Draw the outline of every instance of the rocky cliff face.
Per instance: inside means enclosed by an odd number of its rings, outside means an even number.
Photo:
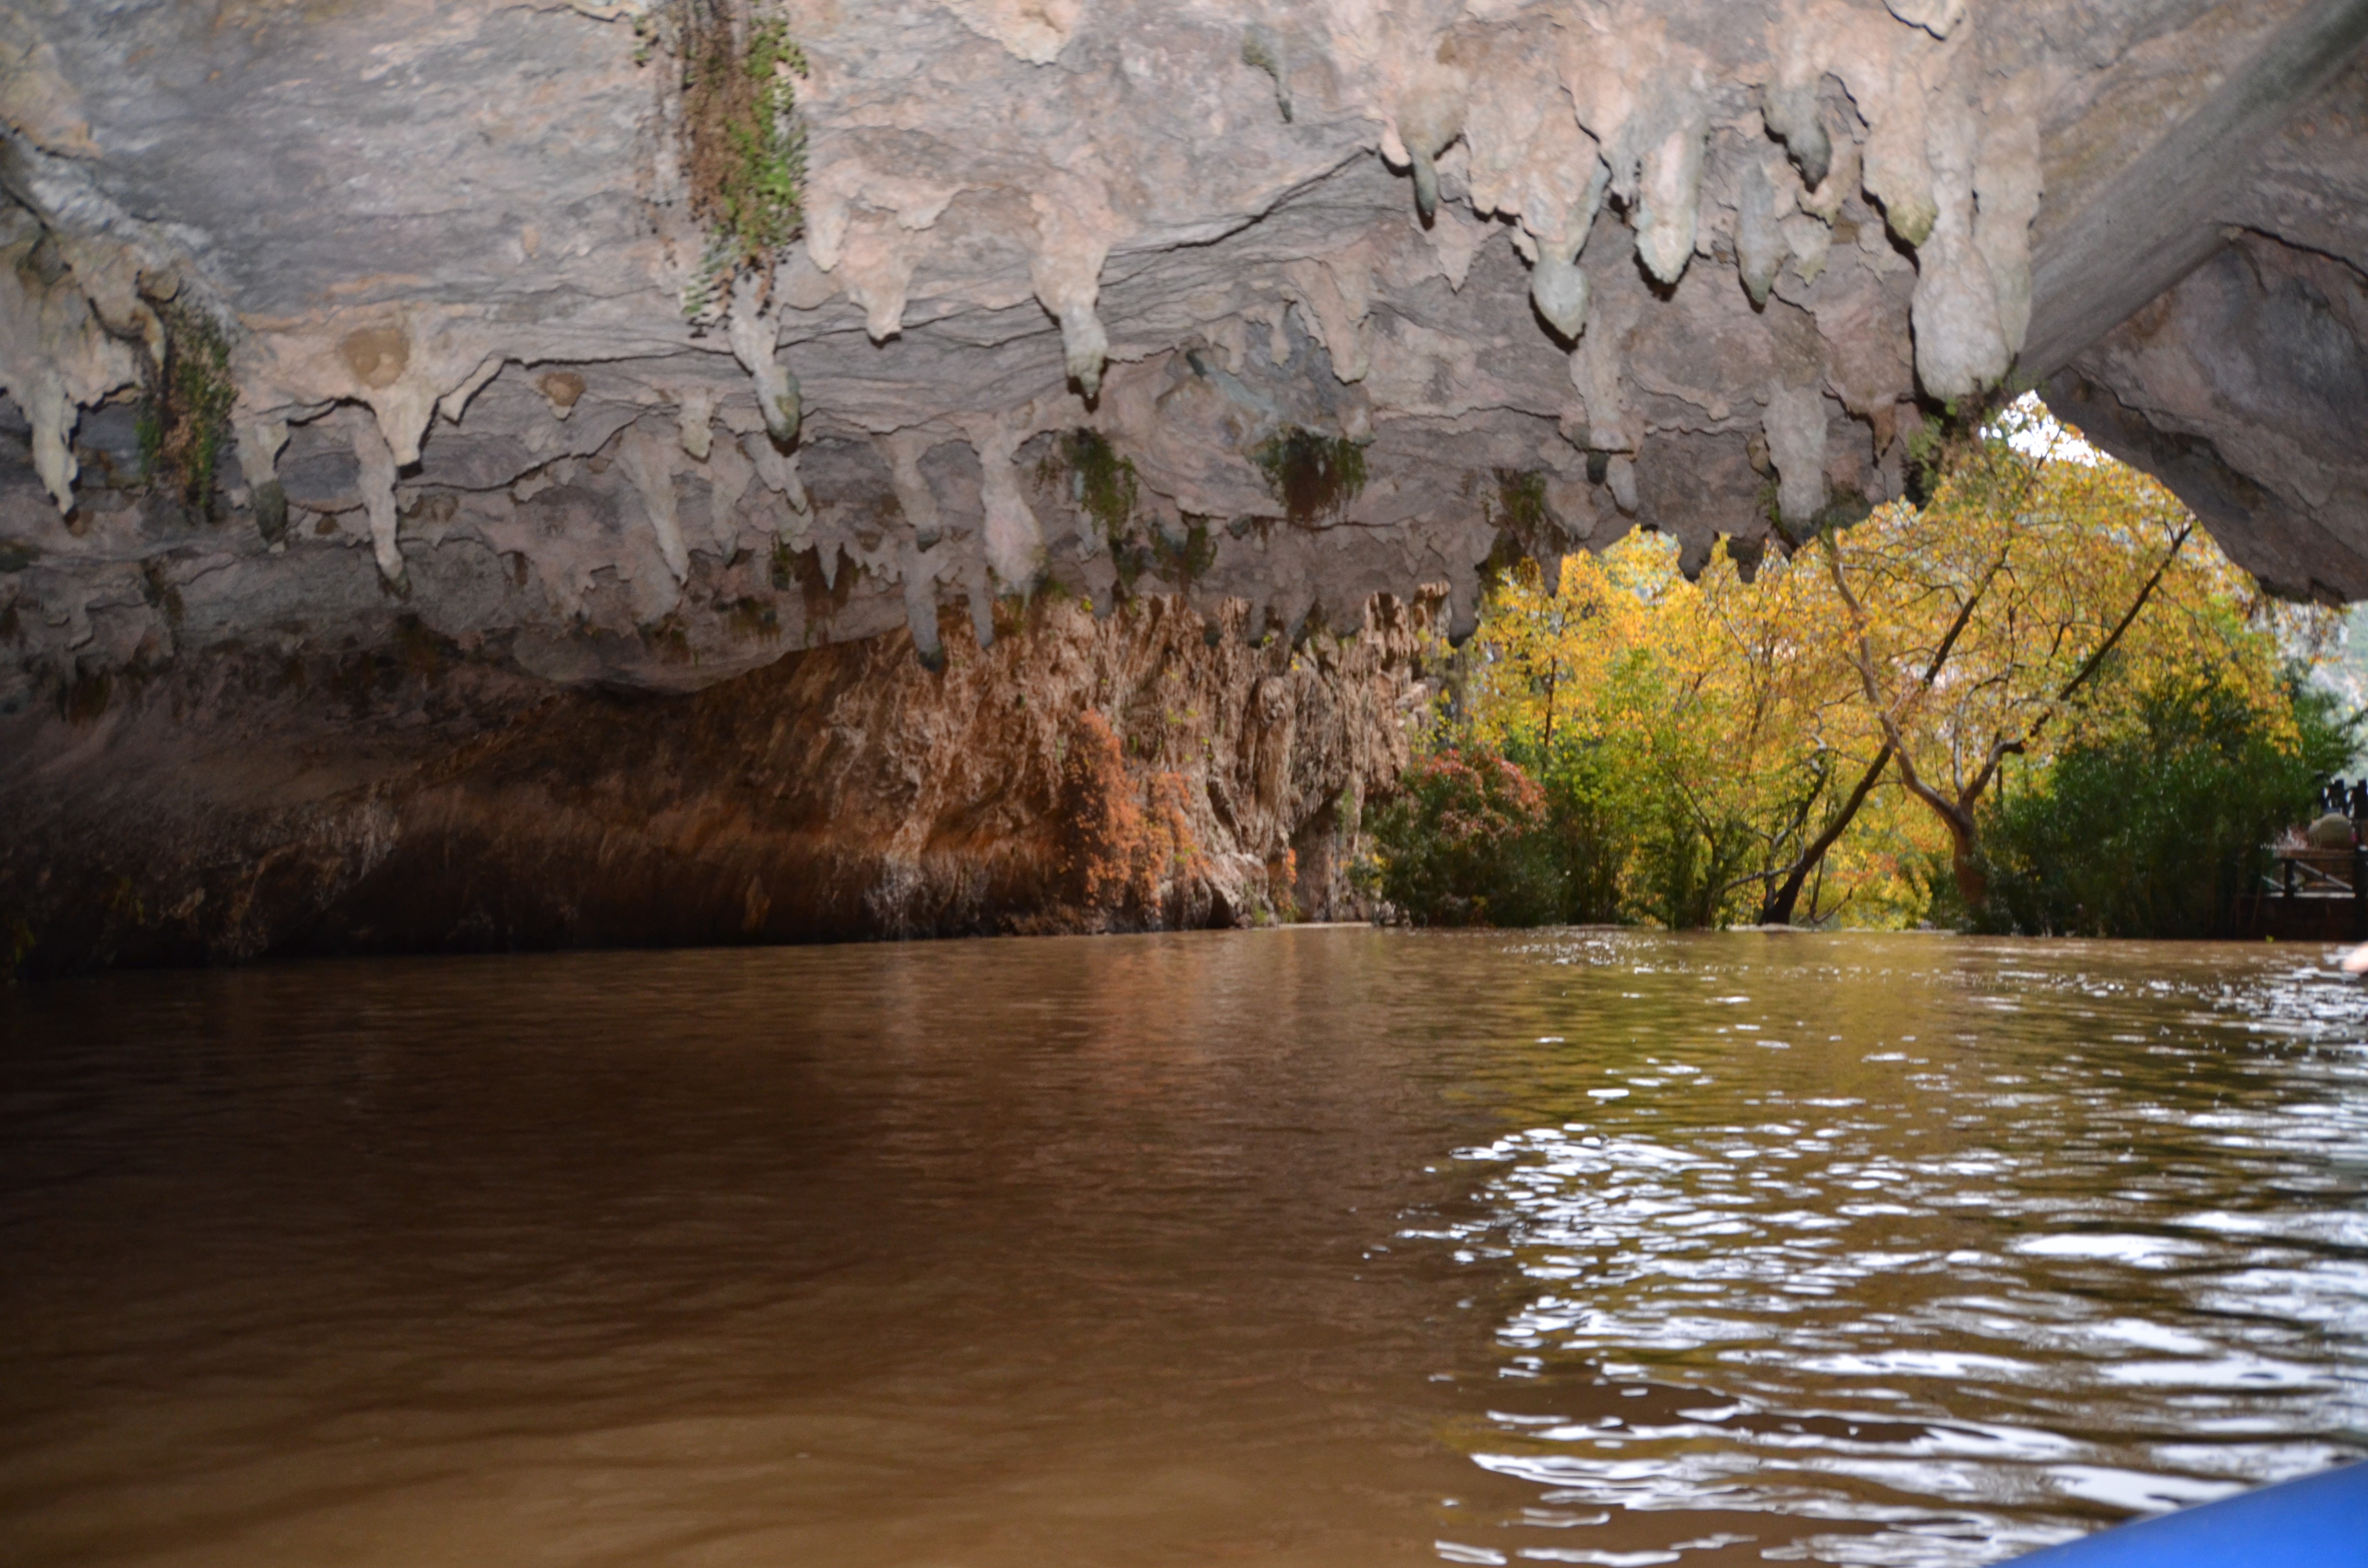
[[[1406,764],[1406,718],[1429,695],[1417,672],[1439,619],[1437,603],[1376,600],[1351,627],[1253,640],[1238,608],[1206,619],[1170,597],[1143,597],[1107,618],[1055,595],[1004,608],[991,649],[950,617],[941,670],[925,668],[905,632],[802,652],[690,698],[553,688],[504,670],[415,624],[393,650],[324,658],[222,654],[108,693],[104,710],[41,727],[33,751],[0,787],[0,960],[38,974],[95,964],[222,960],[279,954],[1161,928],[1362,915],[1368,907],[1351,882],[1363,801]]]
[[[17,0],[0,17],[0,690],[17,758],[159,672],[395,657],[424,636],[452,646],[483,678],[457,733],[552,688],[689,692],[810,649],[896,631],[934,665],[947,611],[993,644],[1000,600],[1056,589],[1100,607],[1156,591],[1252,635],[1356,621],[1372,595],[1440,594],[1452,631],[1470,626],[1484,560],[1599,546],[1636,525],[1671,531],[1698,561],[1723,532],[1748,545],[1896,494],[1913,430],[1947,403],[2028,378],[2105,443],[2171,481],[2239,560],[2294,595],[2368,596],[2362,444],[2368,0]],[[714,84],[755,62],[769,134],[797,131],[803,155],[718,174]],[[754,262],[720,195],[777,176],[803,195],[799,237]]]

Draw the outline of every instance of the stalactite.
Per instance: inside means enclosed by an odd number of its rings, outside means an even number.
[[[369,523],[374,556],[383,580],[392,584],[401,581],[404,571],[397,536],[398,516],[393,488],[397,472],[396,457],[375,419],[355,419],[350,425],[350,438],[359,472],[359,484]]]
[[[653,436],[636,426],[626,431],[619,445],[618,464],[639,494],[666,569],[677,585],[687,580],[689,573],[689,554],[679,527],[674,482],[679,446]]]
[[[727,337],[734,356],[751,377],[768,435],[784,449],[795,442],[802,418],[801,395],[798,381],[778,357],[779,328],[758,301],[757,280],[745,276],[736,282],[727,319]]]

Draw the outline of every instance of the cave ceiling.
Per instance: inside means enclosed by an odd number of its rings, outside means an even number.
[[[293,646],[420,624],[546,679],[688,688],[779,657],[784,648],[910,626],[926,656],[954,606],[988,637],[998,596],[1158,591],[1249,601],[1253,623],[1292,626],[1438,583],[1466,626],[1491,552],[1555,556],[1650,526],[1702,561],[1722,535],[1750,548],[1900,494],[1912,435],[1950,403],[2029,384],[2109,449],[2163,476],[2273,589],[2332,601],[2368,596],[2368,0],[787,0],[775,9],[803,51],[803,233],[768,267],[717,289],[661,6],[481,0],[10,0],[0,32],[0,626],[9,627],[7,702],[86,671],[226,641]],[[153,483],[164,393],[184,434],[218,416],[213,479],[194,490]]]

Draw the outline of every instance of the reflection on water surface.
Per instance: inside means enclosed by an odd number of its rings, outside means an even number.
[[[1873,942],[1797,944],[1787,963],[1743,945],[1682,948],[1622,937],[1566,941],[1538,956],[1583,971],[1551,1017],[1567,1039],[1525,1051],[1542,1121],[1458,1152],[1484,1177],[1485,1213],[1431,1231],[1485,1279],[1498,1324],[1503,1392],[1457,1429],[1478,1465],[1540,1488],[1527,1520],[1546,1525],[1615,1511],[1730,1510],[1765,1558],[1866,1563],[1975,1563],[2065,1537],[2068,1525],[2192,1502],[2351,1458],[2368,1429],[2367,1056],[2359,1048],[2360,995],[2286,960],[2237,950]],[[1672,1562],[1701,1550],[1691,1519],[1623,1562]],[[1524,1544],[1530,1559],[1604,1562],[1605,1557]]]
[[[1196,937],[345,964],[110,979],[0,997],[0,1536],[10,1562],[812,1563],[1982,1563],[2127,1516],[2368,1453],[2368,1002],[2292,949],[1971,942],[1934,937],[1460,936],[1310,930]]]

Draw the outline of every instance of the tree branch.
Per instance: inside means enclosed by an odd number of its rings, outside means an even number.
[[[2142,611],[2196,526],[2192,515],[2178,531],[2164,556],[2111,633],[2056,694],[2055,704],[2062,704],[2093,676]]]

